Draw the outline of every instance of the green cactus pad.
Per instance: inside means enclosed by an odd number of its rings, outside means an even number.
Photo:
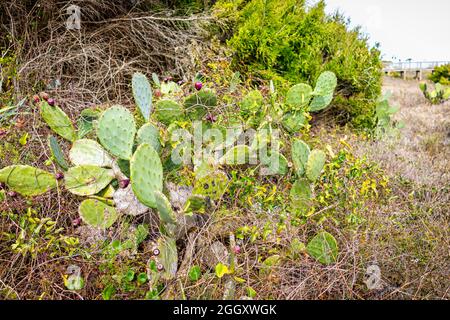
[[[306,171],[306,167],[310,153],[310,149],[308,145],[304,142],[301,140],[296,139],[292,143],[291,147],[292,159],[294,166],[295,169],[298,176],[302,176],[305,172]]]
[[[0,170],[0,182],[4,183],[12,190],[24,196],[35,196],[43,194],[57,186],[57,181],[53,175],[43,170],[29,166],[23,165],[14,165],[12,166],[6,167]]]
[[[329,71],[324,71],[319,77],[316,83],[316,86],[314,90],[314,95],[321,96],[328,96],[333,94],[335,89],[337,85],[337,80],[336,76],[333,72]]]
[[[326,160],[326,156],[324,152],[320,150],[313,150],[310,154],[306,166],[306,175],[310,181],[315,182],[320,176],[324,166]]]
[[[241,112],[246,115],[248,115],[253,114],[257,112],[262,108],[263,102],[263,97],[260,91],[256,90],[253,90],[248,93],[244,98],[240,104]]]
[[[261,164],[265,166],[266,167],[261,169],[263,170],[263,174],[268,175],[285,175],[289,171],[289,167],[288,162],[284,155],[278,152],[273,152],[269,157],[265,157],[261,159]],[[272,160],[274,159],[278,160],[276,161]]]
[[[159,191],[155,191],[154,194],[156,206],[157,211],[158,210],[160,218],[161,221],[166,224],[175,224],[176,222],[176,217],[171,205],[169,201],[165,195],[161,192]]]
[[[134,73],[132,79],[132,89],[134,98],[137,105],[142,115],[146,121],[149,121],[152,108],[152,92],[150,84],[147,78],[144,74],[140,73]]]
[[[333,93],[331,93],[331,94],[323,96],[315,96],[312,101],[309,107],[309,111],[314,112],[322,110],[329,106],[333,99]]]
[[[218,170],[210,171],[209,170],[208,174],[196,180],[194,185],[193,194],[208,197],[213,200],[217,200],[221,198],[225,191],[227,187],[228,183],[228,178],[225,172]]]
[[[84,165],[75,167],[69,169],[65,176],[65,185],[67,190],[74,194],[82,196],[87,196],[96,194],[105,188],[114,178],[114,174],[113,170],[101,168],[101,167],[90,165]]]
[[[87,139],[82,139],[74,142],[74,143],[69,153],[69,158],[72,163],[76,166],[87,165],[91,165],[101,167],[112,167],[113,160],[100,144],[93,140]]]
[[[310,102],[312,94],[312,89],[309,85],[305,84],[297,84],[290,88],[286,96],[286,104],[292,108],[299,109],[300,109],[306,106]]]
[[[157,240],[152,252],[159,251],[158,255],[153,255],[149,260],[147,264],[147,274],[150,281],[154,286],[157,283],[159,279],[168,280],[175,278],[177,272],[178,266],[178,255],[177,250],[176,243],[175,239],[163,236]],[[158,270],[158,265],[162,266],[162,270]]]
[[[156,87],[160,88],[161,87],[161,83],[157,74],[156,73],[152,73],[152,79]]]
[[[140,145],[146,143],[153,147],[158,153],[161,149],[160,136],[159,129],[155,126],[152,124],[148,123],[143,126],[138,130],[137,137],[137,141],[138,145]]]
[[[217,106],[217,99],[216,95],[212,90],[204,89],[200,91],[187,97],[184,102],[184,106],[186,111],[188,115],[191,120],[201,120],[205,116],[209,109],[213,108],[213,107]]]
[[[106,229],[112,226],[117,219],[118,215],[114,207],[109,206],[103,202],[98,200],[92,199],[87,199],[82,202],[79,208],[79,212],[80,216],[84,222],[93,227],[102,229]]]
[[[228,151],[225,154],[219,161],[220,164],[233,165],[239,165],[246,164],[247,165],[251,149],[246,145],[239,145],[232,148]]]
[[[338,247],[336,239],[329,233],[323,231],[316,235],[307,245],[306,249],[309,255],[321,263],[325,265],[329,265],[335,263],[337,258],[338,252]]]
[[[52,155],[57,164],[65,171],[68,170],[69,165],[68,164],[65,158],[62,150],[57,140],[54,136],[49,136],[48,139],[48,144]]]
[[[40,105],[41,116],[53,131],[65,139],[72,142],[76,140],[77,136],[76,132],[72,123],[68,116],[57,106],[50,106],[46,101],[42,101]]]
[[[128,160],[132,157],[132,152],[136,131],[135,122],[132,114],[126,109],[120,106],[113,106],[105,111],[100,117],[97,130],[97,134],[102,145],[115,156],[116,156],[122,159]]]
[[[133,191],[140,202],[149,207],[156,208],[155,191],[162,191],[163,187],[163,170],[161,162],[157,152],[148,144],[142,144],[137,149],[130,162],[131,182]]]
[[[184,116],[184,111],[182,107],[176,102],[172,100],[161,100],[156,103],[155,110],[155,118],[160,122],[167,126],[175,121],[179,121],[183,120]]]
[[[296,133],[300,131],[306,124],[307,123],[306,118],[303,112],[301,111],[292,111],[294,112],[289,112],[284,115],[282,119],[282,126],[290,133]]]
[[[291,189],[290,194],[291,203],[292,207],[296,209],[305,210],[309,207],[309,203],[311,199],[312,192],[311,191],[311,187],[309,181],[306,179],[298,179],[293,185]]]

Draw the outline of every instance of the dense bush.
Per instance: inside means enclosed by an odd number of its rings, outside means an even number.
[[[234,27],[228,35],[228,43],[234,51],[234,60],[235,66],[260,78],[294,83],[303,81],[314,82],[322,71],[327,70],[335,72],[338,78],[338,97],[334,101],[332,110],[339,113],[339,118],[351,122],[359,127],[372,127],[374,123],[375,101],[380,94],[381,82],[381,71],[380,52],[375,48],[369,50],[366,38],[362,35],[359,29],[350,29],[347,22],[341,14],[327,16],[324,10],[325,6],[323,0],[313,6],[308,6],[304,0],[288,0],[284,1],[270,0],[222,0],[215,5],[218,18],[226,18]]]
[[[446,65],[440,66],[435,68],[434,72],[429,76],[429,80],[433,81],[435,83],[439,83],[443,85],[450,85],[450,63]]]

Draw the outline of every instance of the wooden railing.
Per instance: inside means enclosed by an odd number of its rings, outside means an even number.
[[[450,64],[450,61],[408,61],[404,62],[385,63],[383,70],[387,72],[388,71],[413,71],[430,70],[434,70],[436,67],[448,64]]]

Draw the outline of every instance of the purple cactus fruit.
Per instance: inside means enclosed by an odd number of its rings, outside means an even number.
[[[158,264],[157,266],[157,270],[161,272],[162,271],[164,270],[164,266],[162,264]]]
[[[160,254],[160,250],[156,248],[153,250],[153,255],[156,256],[158,256]]]
[[[215,123],[217,121],[217,117],[213,115],[210,112],[206,117],[206,121],[208,121],[212,123]]]
[[[41,100],[39,96],[40,95],[33,95],[33,99],[32,97],[33,103],[38,104]]]
[[[55,104],[55,100],[53,98],[49,98],[47,101],[47,102],[50,106],[54,106]]]
[[[241,249],[240,246],[236,245],[237,246],[234,246],[233,250],[235,254],[240,254],[241,253]]]
[[[55,178],[58,180],[62,180],[64,178],[64,174],[61,172],[59,172],[55,174]]]
[[[10,191],[6,194],[10,197],[13,198],[17,196],[18,194],[14,191]]]
[[[130,179],[122,179],[124,180],[120,180],[119,183],[119,187],[123,189],[127,188],[130,182]]]
[[[201,90],[203,86],[202,82],[199,82],[199,81],[194,84],[196,90],[199,91]]]

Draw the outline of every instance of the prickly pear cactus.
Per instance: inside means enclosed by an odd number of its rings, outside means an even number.
[[[43,194],[57,186],[57,181],[53,175],[43,170],[29,166],[23,165],[14,165],[12,166],[6,167],[0,170],[0,182],[5,184],[12,190],[24,196],[35,196]]]
[[[82,202],[79,208],[79,212],[80,216],[84,222],[93,227],[102,229],[106,229],[112,226],[117,219],[118,215],[114,207],[109,206],[103,202],[98,200],[92,199],[87,199]]]
[[[321,96],[328,96],[331,94],[333,94],[335,89],[337,85],[337,80],[336,76],[333,72],[329,71],[324,71],[319,77],[316,83],[316,86],[314,90],[314,95]]]
[[[197,178],[194,185],[193,194],[208,197],[212,200],[219,200],[223,195],[227,187],[228,183],[228,178],[225,172],[215,169],[210,171],[205,175]]]
[[[155,110],[155,118],[160,122],[167,126],[176,121],[181,121],[184,117],[184,111],[182,107],[176,102],[172,100],[164,99],[166,100],[161,100],[156,103]]]
[[[283,115],[282,121],[281,123],[285,130],[286,130],[290,133],[295,133],[300,131],[306,124],[307,123],[306,118],[303,112],[301,111],[294,111],[290,112],[287,112],[287,113]]]
[[[101,167],[112,167],[113,163],[113,160],[100,144],[93,140],[87,139],[81,139],[76,141],[75,141],[69,153],[69,158],[72,163],[76,166],[87,165],[91,165]]]
[[[57,140],[54,136],[49,136],[48,139],[48,144],[53,158],[56,162],[64,171],[68,170],[69,165],[68,164],[65,158],[62,150]]]
[[[266,166],[262,168],[262,173],[265,175],[285,175],[289,171],[289,167],[288,162],[284,155],[278,152],[272,152],[270,156],[261,158],[261,164]]]
[[[40,105],[40,109],[41,115],[44,120],[49,126],[53,131],[65,139],[72,142],[77,139],[77,135],[73,125],[69,118],[59,107],[55,106],[50,106],[46,101],[42,101]]]
[[[149,279],[152,284],[156,284],[160,278],[167,281],[175,278],[178,266],[178,257],[176,243],[175,239],[163,236],[158,239],[152,251],[152,255],[148,262],[147,267],[147,274]]]
[[[155,191],[162,191],[163,187],[163,168],[158,153],[148,144],[142,144],[137,149],[130,162],[131,181],[133,190],[140,202],[149,207],[156,208]]]
[[[302,176],[305,172],[306,171],[306,167],[310,153],[310,149],[308,145],[304,142],[301,140],[297,139],[292,142],[291,148],[292,158],[292,159],[294,166],[295,169],[298,176]]]
[[[263,97],[260,91],[256,90],[253,90],[248,93],[244,98],[240,104],[241,112],[245,115],[250,115],[255,113],[261,110],[263,103]]]
[[[97,166],[89,165],[83,165],[70,168],[67,172],[65,176],[65,186],[67,190],[74,194],[82,196],[87,196],[96,194],[106,187],[114,178],[114,174],[113,170],[102,168]]]
[[[297,84],[290,88],[286,96],[286,104],[292,108],[298,110],[308,105],[309,101],[310,102],[313,90],[312,89],[309,85],[305,84]]]
[[[158,153],[161,149],[160,136],[159,129],[152,124],[148,123],[147,123],[139,129],[137,135],[137,140],[136,138],[138,145],[140,145],[146,143],[153,147]]]
[[[128,160],[132,157],[132,152],[136,130],[135,122],[132,114],[126,109],[120,106],[114,106],[104,111],[100,118],[98,123],[97,134],[100,141],[103,146],[114,155],[122,159]]]
[[[147,78],[144,74],[140,73],[134,73],[132,80],[132,89],[134,98],[137,105],[142,115],[146,121],[149,121],[152,108],[152,92],[150,84]]]
[[[165,224],[175,224],[176,222],[176,216],[169,201],[163,193],[159,191],[155,191],[154,194],[156,206],[157,211],[158,210],[161,222]]]
[[[297,209],[304,211],[309,207],[309,205],[312,193],[309,181],[306,179],[298,179],[293,185],[291,189],[290,194],[291,204],[292,208]]]
[[[333,93],[328,95],[322,96],[315,96],[312,101],[309,107],[309,111],[313,112],[322,110],[329,106],[333,99]]]
[[[205,116],[208,111],[217,105],[217,98],[214,92],[207,89],[203,90],[191,95],[185,99],[184,104],[185,109],[188,116],[191,120],[201,120]]]
[[[306,175],[310,181],[315,182],[320,176],[324,166],[326,160],[326,156],[324,152],[320,150],[313,150],[310,154],[306,166]]]

